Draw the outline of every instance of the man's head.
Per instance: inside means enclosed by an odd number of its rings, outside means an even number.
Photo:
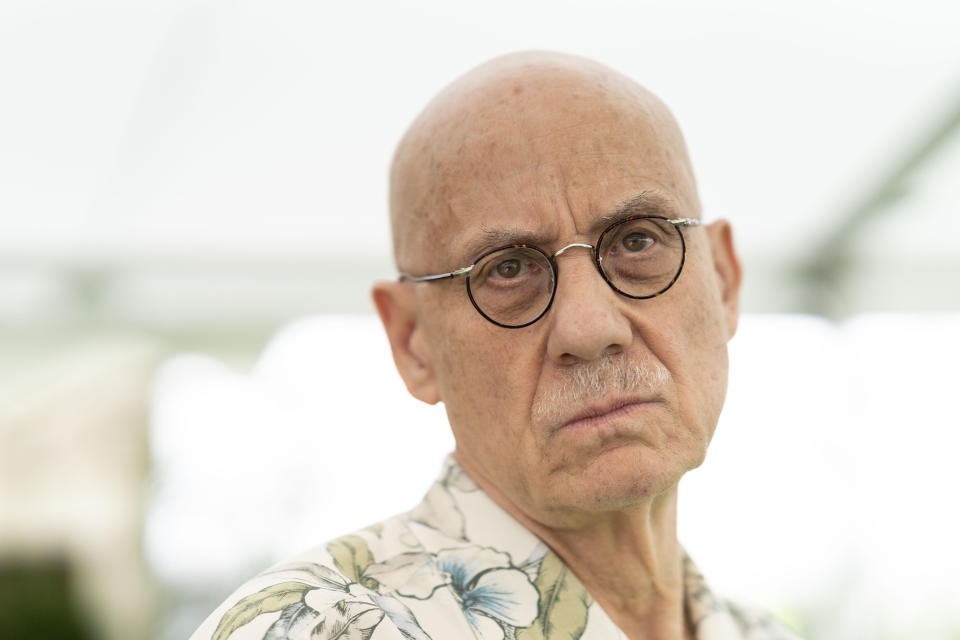
[[[587,516],[624,509],[673,487],[683,473],[701,463],[718,418],[726,388],[726,343],[735,331],[740,274],[727,223],[721,221],[705,227],[684,228],[685,264],[678,280],[660,296],[640,301],[618,294],[604,281],[585,248],[574,248],[557,257],[557,288],[551,309],[535,323],[522,328],[503,328],[488,321],[470,304],[463,277],[427,283],[378,283],[373,295],[390,339],[397,366],[412,394],[425,402],[444,401],[457,444],[457,457],[478,483],[535,520],[554,526],[575,526]],[[604,66],[572,56],[526,52],[496,59],[458,78],[426,107],[398,146],[391,174],[391,215],[397,265],[402,272],[419,275],[449,272],[472,264],[484,249],[517,242],[533,243],[550,255],[570,243],[595,244],[600,231],[622,214],[656,215],[671,219],[700,217],[700,204],[682,136],[666,106],[640,86]]]

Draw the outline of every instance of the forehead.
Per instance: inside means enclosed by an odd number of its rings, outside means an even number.
[[[596,130],[587,128],[574,134],[568,130],[553,140],[509,138],[495,145],[485,144],[486,152],[469,150],[462,154],[458,165],[438,178],[443,183],[438,193],[442,195],[430,225],[436,246],[441,246],[445,262],[472,259],[487,249],[515,242],[524,242],[551,249],[553,244],[581,240],[588,242],[606,226],[624,215],[661,215],[666,217],[697,216],[695,194],[691,195],[683,165],[676,164],[656,143],[655,136],[618,137],[611,139]],[[648,138],[638,144],[637,137]]]
[[[599,67],[556,68],[548,64],[475,72],[440,94],[412,126],[398,152],[391,183],[395,230],[402,262],[446,267],[451,259],[462,260],[478,237],[507,228],[547,239],[583,235],[600,218],[613,214],[619,206],[642,192],[654,193],[684,216],[699,216],[696,192],[682,137],[670,113],[654,96],[620,75]]]

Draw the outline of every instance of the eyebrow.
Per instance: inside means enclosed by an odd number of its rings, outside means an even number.
[[[592,236],[596,236],[610,225],[634,216],[662,216],[668,218],[678,218],[676,207],[665,197],[645,190],[622,202],[609,214],[599,217],[591,223],[588,233]],[[467,260],[474,261],[488,251],[503,246],[525,244],[543,248],[551,242],[554,238],[527,229],[505,227],[495,228],[480,224],[481,235],[467,245],[464,251]],[[470,263],[464,261],[464,266]]]
[[[670,219],[679,217],[676,206],[668,199],[660,195],[645,190],[618,205],[612,213],[597,218],[590,226],[590,233],[594,235],[598,234],[607,227],[631,217],[640,216],[660,216]]]
[[[538,247],[543,247],[551,242],[551,238],[544,234],[520,228],[494,228],[481,224],[480,229],[482,235],[468,245],[466,256],[471,256],[470,260],[475,260],[480,256],[496,248],[511,245],[532,245]]]

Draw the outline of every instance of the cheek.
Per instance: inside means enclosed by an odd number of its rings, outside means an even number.
[[[460,323],[450,323],[436,329],[433,335],[445,338],[434,340],[435,370],[438,386],[452,426],[459,437],[467,437],[471,434],[497,432],[502,436],[510,435],[513,439],[517,438],[528,418],[537,376],[536,359],[528,342],[504,329],[490,325],[489,329],[471,317]],[[524,342],[526,348],[520,349],[517,342]]]
[[[675,405],[680,421],[698,438],[709,440],[717,423],[726,392],[728,366],[726,321],[718,290],[710,286],[713,281],[708,274],[697,274],[696,278],[688,278],[687,286],[677,291],[678,296],[668,312],[669,319],[660,329],[665,332],[658,336],[659,348],[654,347],[655,353],[671,373],[676,396]]]
[[[529,484],[526,472],[535,467],[539,456],[539,446],[529,420],[530,410],[539,373],[538,362],[529,348],[519,349],[510,342],[520,339],[511,335],[501,335],[479,340],[462,340],[452,332],[438,364],[437,378],[450,425],[455,438],[458,458],[466,467],[511,495],[522,495],[528,492]],[[478,330],[475,335],[483,335],[485,330]]]
[[[712,435],[719,417],[726,393],[728,365],[727,336],[721,306],[715,304],[701,306],[691,316],[694,321],[686,326],[686,335],[681,337],[683,366],[677,381],[681,404],[680,408],[687,423],[697,425],[699,434],[705,435],[708,440]]]

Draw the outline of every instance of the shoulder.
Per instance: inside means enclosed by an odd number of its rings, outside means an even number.
[[[410,539],[400,543],[405,525],[395,518],[336,539],[310,550],[290,561],[274,566],[245,583],[223,602],[191,636],[191,640],[299,640],[344,637],[360,637],[375,640],[393,640],[408,637],[397,629],[405,623],[403,607],[388,596],[381,595],[376,578],[366,573],[376,574],[374,553],[389,560],[398,555],[398,546],[409,548]],[[389,538],[384,537],[385,530],[392,534]]]

